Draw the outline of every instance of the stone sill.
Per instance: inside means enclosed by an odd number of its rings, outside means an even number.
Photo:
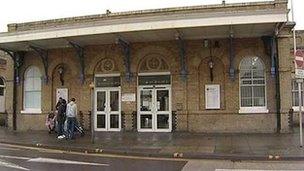
[[[27,110],[23,110],[19,113],[24,114],[40,114],[43,112],[39,109],[25,109]]]
[[[269,110],[265,107],[242,107],[244,108],[240,108],[239,113],[242,114],[253,113],[251,114],[260,113],[269,113]]]

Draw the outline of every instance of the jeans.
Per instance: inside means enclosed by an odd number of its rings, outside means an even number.
[[[60,136],[64,134],[64,121],[59,121],[61,122],[58,122],[57,126],[57,130],[58,136]]]
[[[68,134],[67,138],[72,139],[76,138],[74,136],[74,130],[76,122],[76,118],[74,117],[68,117],[67,120],[67,136]]]

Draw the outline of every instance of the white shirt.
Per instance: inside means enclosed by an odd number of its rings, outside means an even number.
[[[66,115],[68,117],[76,117],[77,115],[77,107],[76,103],[75,103],[72,101],[67,104]]]

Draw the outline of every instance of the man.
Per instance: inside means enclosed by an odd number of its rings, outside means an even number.
[[[66,115],[66,100],[61,98],[60,103],[57,108],[58,112],[57,110],[57,121],[58,125],[57,126],[58,130],[57,128],[58,134],[58,139],[64,138],[65,137],[64,132],[64,124],[66,117],[65,119]]]
[[[77,110],[77,106],[75,102],[76,101],[75,98],[72,98],[70,102],[67,105],[66,111],[67,123],[67,133],[68,137],[67,138],[72,139],[76,138],[74,136],[74,129],[76,122]]]

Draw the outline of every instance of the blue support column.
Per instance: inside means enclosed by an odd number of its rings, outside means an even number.
[[[131,52],[130,43],[126,41],[121,38],[119,38],[116,40],[117,44],[119,44],[122,50],[123,54],[123,58],[125,69],[125,75],[126,73],[125,77],[128,82],[130,82],[131,81],[133,76],[131,70]]]
[[[235,78],[235,71],[234,64],[235,52],[234,37],[233,33],[230,33],[229,40],[229,76],[231,80],[234,80]]]
[[[276,61],[277,55],[276,38],[273,36],[263,36],[262,38],[264,45],[266,54],[270,56],[271,60],[271,76],[274,78],[276,75]]]
[[[180,64],[181,68],[180,69],[180,75],[182,80],[185,81],[187,80],[188,70],[187,72],[186,57],[186,52],[185,48],[184,41],[180,35],[177,35],[176,38],[178,42],[177,41],[179,48]]]
[[[276,76],[276,71],[277,73],[276,68],[276,63],[277,53],[276,40],[274,36],[272,36],[271,39],[271,76],[274,77]]]
[[[74,42],[69,41],[69,43],[74,49],[77,55],[80,66],[80,78],[81,84],[84,84],[85,80],[85,72],[84,74],[85,70],[84,55],[84,48],[82,47],[78,44]]]

